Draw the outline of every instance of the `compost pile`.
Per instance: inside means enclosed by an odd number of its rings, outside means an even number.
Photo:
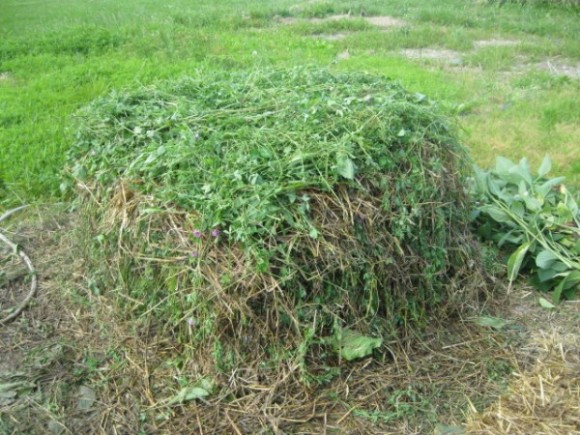
[[[80,111],[64,187],[75,187],[82,202],[88,234],[85,249],[91,272],[90,289],[111,299],[131,319],[153,318],[156,333],[170,337],[191,372],[237,389],[233,373],[252,373],[263,380],[279,372],[281,364],[292,365],[307,384],[328,382],[348,360],[385,355],[388,343],[423,329],[431,316],[446,317],[477,301],[486,287],[468,229],[468,200],[464,192],[467,156],[446,120],[424,95],[406,92],[400,85],[376,76],[304,68],[243,73],[218,73],[112,94]]]

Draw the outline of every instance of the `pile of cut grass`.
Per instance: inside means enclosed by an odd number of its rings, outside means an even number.
[[[422,329],[433,315],[441,318],[476,302],[486,286],[468,230],[468,201],[464,193],[467,157],[446,121],[423,95],[410,93],[388,80],[364,74],[335,75],[326,70],[298,69],[287,71],[271,70],[190,78],[153,87],[112,94],[91,104],[80,113],[76,141],[69,154],[69,186],[76,184],[86,211],[88,256],[92,267],[91,287],[97,294],[106,288],[121,310],[137,320],[153,316],[156,332],[173,337],[186,363],[198,376],[227,377],[239,367],[251,368],[270,380],[279,375],[279,363],[292,361],[306,381],[326,382],[338,373],[351,339],[363,346],[353,356],[365,356],[380,344]]]

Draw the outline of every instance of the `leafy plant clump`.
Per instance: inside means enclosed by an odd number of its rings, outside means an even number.
[[[489,171],[476,168],[473,193],[478,203],[473,215],[479,232],[483,239],[493,241],[497,246],[511,253],[507,263],[510,283],[514,281],[521,270],[530,271],[534,276],[532,281],[541,291],[553,290],[553,299],[556,303],[563,297],[572,297],[580,288],[580,208],[577,200],[563,184],[564,177],[546,178],[552,166],[550,160],[547,156],[540,166],[536,175],[532,173],[525,157],[518,164],[498,156],[495,168]]]
[[[429,314],[443,316],[473,302],[485,287],[469,236],[468,199],[464,196],[466,154],[436,107],[422,95],[410,93],[388,80],[364,74],[334,74],[325,70],[297,69],[293,70],[209,75],[127,92],[116,92],[91,104],[80,112],[76,141],[69,154],[69,177],[62,187],[77,185],[86,210],[88,230],[94,237],[86,244],[93,269],[91,288],[98,293],[107,288],[120,307],[136,318],[153,316],[161,331],[175,336],[199,374],[225,373],[241,365],[279,372],[279,361],[291,361],[309,374],[320,361],[331,365],[372,354],[386,340],[427,324]]]

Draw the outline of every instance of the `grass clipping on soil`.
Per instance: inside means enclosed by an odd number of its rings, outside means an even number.
[[[80,112],[76,141],[69,154],[69,186],[76,185],[86,209],[89,239],[86,244],[92,267],[91,288],[97,293],[106,288],[122,310],[135,319],[153,316],[157,333],[171,335],[191,369],[201,376],[219,376],[242,366],[264,374],[278,371],[280,361],[291,361],[307,381],[327,382],[343,361],[385,351],[384,343],[424,327],[429,315],[446,316],[477,300],[485,285],[470,241],[464,188],[466,155],[436,107],[422,95],[411,93],[385,79],[363,74],[334,74],[324,70],[297,69],[230,74],[222,73],[113,94],[95,102]]]

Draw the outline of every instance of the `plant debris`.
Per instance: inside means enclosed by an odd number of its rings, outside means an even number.
[[[239,398],[282,387],[298,399],[309,388],[327,384],[350,367],[345,361],[376,355],[379,359],[390,358],[389,343],[412,338],[427,326],[431,315],[443,319],[477,305],[489,288],[469,233],[468,200],[464,191],[468,161],[448,122],[424,95],[406,92],[402,87],[383,78],[362,74],[340,75],[323,70],[299,69],[197,77],[128,92],[117,92],[90,105],[80,113],[76,141],[69,155],[69,186],[76,185],[83,205],[88,240],[83,245],[91,272],[88,285],[96,295],[104,294],[124,316],[136,322],[150,322],[148,329],[157,340],[167,340],[190,379],[175,389],[193,397],[187,388],[207,378],[216,385],[213,395]],[[364,339],[354,351],[334,344],[345,329]],[[150,396],[181,397],[180,393],[158,390]],[[411,402],[416,393],[403,392]]]

